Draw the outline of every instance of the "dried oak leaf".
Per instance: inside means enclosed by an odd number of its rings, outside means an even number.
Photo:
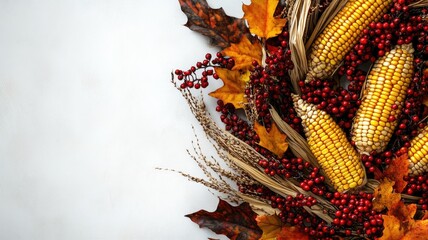
[[[388,179],[389,178],[384,178],[381,182],[377,189],[375,189],[374,194],[373,205],[373,209],[376,211],[381,211],[386,208],[390,209],[393,205],[400,201],[401,197],[400,193],[395,193],[393,189],[394,183],[395,182]]]
[[[273,153],[279,157],[281,157],[288,148],[288,143],[286,140],[286,135],[279,130],[275,123],[272,123],[272,126],[269,133],[265,127],[256,122],[254,124],[254,129],[258,135],[260,139],[259,145],[265,148]]]
[[[261,65],[262,57],[262,47],[261,43],[257,40],[253,43],[245,36],[243,36],[239,43],[234,43],[229,47],[223,50],[222,53],[223,55],[228,56],[234,59],[235,64],[232,70],[247,70],[251,68],[253,61],[257,61]]]
[[[233,17],[227,15],[222,8],[216,9],[212,9],[208,4],[206,0],[179,0],[180,5],[183,12],[187,16],[188,20],[185,26],[210,38],[212,45],[222,48],[228,47],[232,43],[238,43],[241,39],[243,35],[251,36],[244,20]]]
[[[277,7],[279,0],[252,0],[250,5],[243,5],[244,17],[247,20],[251,33],[266,39],[274,37],[280,34],[287,21],[286,19],[276,18],[274,16],[275,11]]]
[[[276,215],[261,215],[263,216],[258,216],[256,219],[258,225],[263,232],[262,236],[261,236],[260,240],[276,240],[276,239],[278,235],[281,231],[283,224],[279,217]]]
[[[384,177],[386,177],[394,181],[395,183],[394,188],[396,192],[401,193],[404,189],[406,187],[407,183],[408,182],[404,181],[404,177],[408,175],[409,170],[408,169],[409,163],[407,154],[404,154],[394,159],[389,166],[384,172]]]
[[[216,233],[226,235],[229,239],[244,240],[256,240],[260,239],[262,232],[258,226],[256,220],[257,214],[253,212],[248,203],[243,203],[236,207],[232,206],[225,201],[220,199],[217,209],[213,212],[209,212],[202,210],[185,216],[188,217],[194,222],[198,224],[201,228],[205,227],[210,229]]]
[[[236,109],[242,108],[247,101],[245,97],[245,89],[246,85],[249,80],[249,75],[250,75],[249,71],[237,71],[229,70],[225,68],[220,68],[216,67],[215,70],[221,80],[223,81],[224,85],[218,89],[208,94],[213,97],[221,100],[225,103],[230,103],[234,105]]]

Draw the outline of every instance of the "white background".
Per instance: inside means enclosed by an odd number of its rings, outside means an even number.
[[[176,0],[60,0],[0,0],[0,239],[71,239],[205,239],[216,236],[208,230],[202,230],[183,215],[202,209],[215,210],[218,199],[204,187],[189,181],[175,173],[155,170],[156,167],[171,168],[202,176],[196,165],[187,155],[186,150],[195,138],[191,126],[196,125],[198,135],[203,136],[180,93],[170,83],[170,72],[176,68],[187,68],[204,57],[206,52],[216,53],[216,49],[210,48],[207,40],[182,25],[187,21]],[[228,14],[242,17],[241,0],[207,1],[214,7],[223,7]]]

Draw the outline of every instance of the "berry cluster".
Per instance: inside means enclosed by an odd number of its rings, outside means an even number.
[[[309,103],[312,103],[318,105],[318,108],[325,111],[335,118],[340,126],[344,129],[350,129],[352,125],[352,120],[361,102],[359,99],[359,94],[351,92],[341,87],[337,88],[334,88],[334,82],[327,80],[314,80],[306,84],[302,81],[298,82],[301,88],[302,94],[301,98]]]
[[[234,65],[234,60],[231,58],[226,58],[220,53],[216,53],[216,58],[212,59],[212,55],[210,53],[206,53],[204,61],[197,62],[195,66],[191,66],[188,70],[183,70],[177,69],[174,73],[179,81],[184,81],[180,84],[180,88],[184,89],[187,88],[193,88],[197,89],[201,88],[206,88],[209,84],[209,76],[215,79],[219,79],[219,76],[215,73],[214,68],[217,67],[221,67],[231,69]]]
[[[420,176],[412,177],[405,177],[404,181],[407,181],[407,185],[403,192],[407,194],[412,195],[420,196],[421,198],[418,202],[420,208],[424,210],[428,210],[428,178],[425,174]]]
[[[367,235],[367,237],[378,237],[381,235],[383,228],[383,224],[382,215],[375,212],[372,208],[372,201],[373,195],[368,193],[362,192],[355,194],[342,193],[335,192],[337,193],[325,195],[330,199],[331,203],[337,206],[338,210],[334,214],[333,224],[337,230],[340,230],[347,236],[353,235],[352,230],[358,235]]]
[[[361,156],[361,159],[366,169],[369,173],[373,173],[376,169],[380,169],[384,165],[389,165],[391,162],[394,156],[393,152],[388,150],[381,153],[380,154],[374,153],[370,155],[365,155]],[[402,152],[397,152],[397,156],[400,153]]]
[[[259,117],[259,121],[269,128],[272,120],[269,111],[270,106],[273,106],[278,112],[283,119],[285,121],[298,131],[302,131],[301,120],[296,114],[292,104],[291,93],[292,89],[290,80],[288,75],[288,71],[293,69],[294,65],[291,59],[291,52],[288,48],[288,40],[289,34],[287,30],[284,30],[279,36],[268,40],[266,44],[267,54],[264,66],[260,65],[256,62],[253,63],[253,69],[250,76],[250,81],[248,87],[245,92],[246,97],[251,101],[254,101],[257,113]]]

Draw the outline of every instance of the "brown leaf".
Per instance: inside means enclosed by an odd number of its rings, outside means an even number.
[[[261,65],[262,57],[262,46],[258,40],[253,43],[245,36],[243,36],[240,42],[231,44],[231,46],[227,48],[222,51],[223,55],[228,56],[234,59],[235,63],[233,70],[247,70],[253,67],[251,62],[256,61]]]
[[[233,17],[227,15],[222,8],[216,9],[212,9],[208,4],[206,0],[179,0],[182,11],[186,14],[188,20],[185,26],[189,27],[192,30],[200,33],[210,38],[212,45],[224,48],[228,47],[232,43],[238,43],[241,39],[243,35],[251,36],[244,20]]]
[[[394,181],[389,180],[388,178],[384,178],[381,182],[377,189],[375,189],[374,194],[373,205],[373,209],[376,211],[381,211],[386,208],[390,209],[393,205],[400,201],[401,197],[402,196],[398,193],[394,193],[393,190]]]
[[[237,108],[243,108],[243,105],[248,101],[245,97],[245,89],[246,85],[249,80],[249,71],[234,71],[223,68],[215,68],[215,71],[223,82],[224,84],[222,87],[209,94],[211,96],[221,100],[225,103],[229,103],[233,104]]]
[[[395,183],[394,188],[396,192],[401,193],[404,189],[406,187],[407,183],[408,182],[404,181],[404,177],[408,175],[409,170],[408,169],[409,163],[407,154],[404,154],[394,159],[389,166],[384,172],[384,176],[394,181]]]
[[[265,127],[256,122],[255,121],[254,128],[260,139],[259,145],[265,148],[273,153],[279,157],[281,157],[288,148],[288,143],[286,140],[286,135],[280,131],[275,123],[272,123],[272,126],[269,132],[267,131]]]
[[[256,218],[258,225],[263,232],[262,236],[261,236],[260,240],[276,240],[276,238],[281,231],[283,224],[279,217],[276,215],[262,215],[264,216],[259,216]]]
[[[210,229],[216,233],[226,235],[229,239],[250,240],[258,240],[261,236],[262,231],[260,229],[257,225],[256,219],[257,215],[251,208],[248,203],[243,203],[237,207],[233,207],[225,201],[220,199],[217,209],[213,212],[208,212],[203,210],[187,215],[190,219],[201,227],[205,227]]]
[[[298,227],[294,226],[284,226],[278,236],[276,240],[309,240],[309,236],[305,233]]]
[[[279,0],[252,0],[250,5],[243,5],[244,17],[247,20],[251,33],[266,39],[274,37],[280,34],[287,21],[286,19],[276,18],[274,16],[275,11],[278,4]]]

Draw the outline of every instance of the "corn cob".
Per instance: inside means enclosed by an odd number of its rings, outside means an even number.
[[[314,77],[323,79],[332,75],[345,56],[357,42],[362,32],[370,23],[378,20],[386,11],[392,0],[350,0],[345,5],[332,20],[318,37],[312,45],[308,61],[309,69],[306,79],[306,82],[312,81]]]
[[[408,86],[412,80],[413,68],[413,54],[414,50],[410,44],[397,46],[385,55],[376,61],[367,78],[365,88],[363,91],[362,103],[357,112],[353,122],[353,126],[351,131],[352,139],[355,143],[356,147],[360,154],[369,154],[373,152],[380,152],[384,150],[391,138],[397,124],[397,120],[401,112],[403,102],[405,98]]]
[[[410,143],[411,145],[408,150],[409,164],[409,175],[414,176],[425,174],[428,170],[428,126],[424,127],[419,133]]]
[[[327,177],[331,182],[334,188],[339,192],[343,192],[363,185],[366,181],[366,174],[357,152],[348,141],[345,133],[326,112],[318,109],[316,105],[310,104],[301,99],[297,95],[293,95],[294,107],[298,115],[301,119],[310,149],[325,172]]]

